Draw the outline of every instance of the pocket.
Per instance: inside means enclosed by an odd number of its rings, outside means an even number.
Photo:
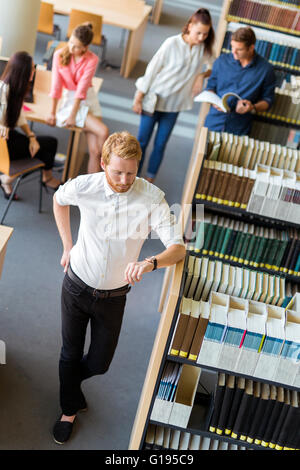
[[[82,287],[78,285],[71,280],[67,274],[66,274],[63,281],[63,287],[66,291],[72,295],[77,296],[81,295],[86,289],[85,287]]]

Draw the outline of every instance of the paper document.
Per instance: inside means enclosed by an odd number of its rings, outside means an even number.
[[[229,97],[233,96],[240,100],[242,99],[240,96],[235,93],[231,92],[224,94],[221,99],[216,93],[215,93],[211,91],[204,91],[199,94],[200,95],[195,96],[194,101],[199,102],[207,102],[215,105],[221,109],[226,113],[226,112],[230,111],[230,109],[227,103]]]

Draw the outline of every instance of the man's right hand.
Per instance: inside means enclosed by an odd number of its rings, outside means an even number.
[[[68,269],[70,262],[70,251],[72,250],[64,250],[60,263],[61,265],[64,269],[64,273],[66,273]]]

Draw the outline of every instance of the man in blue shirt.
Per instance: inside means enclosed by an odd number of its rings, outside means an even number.
[[[211,75],[208,81],[206,89],[214,92],[220,97],[229,92],[234,92],[243,99],[231,98],[228,101],[231,111],[226,113],[215,106],[211,107],[204,124],[208,129],[216,131],[223,131],[237,135],[245,135],[250,133],[253,116],[256,112],[263,112],[270,108],[274,100],[275,80],[275,76],[273,66],[262,57],[255,52],[255,43],[256,39],[255,34],[250,27],[243,27],[235,31],[232,35],[231,43],[232,53],[228,54],[222,54],[214,63]]]

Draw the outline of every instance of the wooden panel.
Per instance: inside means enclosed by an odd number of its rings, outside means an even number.
[[[135,420],[132,432],[129,446],[129,450],[138,450],[141,442],[154,390],[160,367],[167,341],[175,310],[179,294],[183,270],[184,265],[184,261],[182,261],[172,268],[175,270],[168,300],[160,321],[148,368]]]

